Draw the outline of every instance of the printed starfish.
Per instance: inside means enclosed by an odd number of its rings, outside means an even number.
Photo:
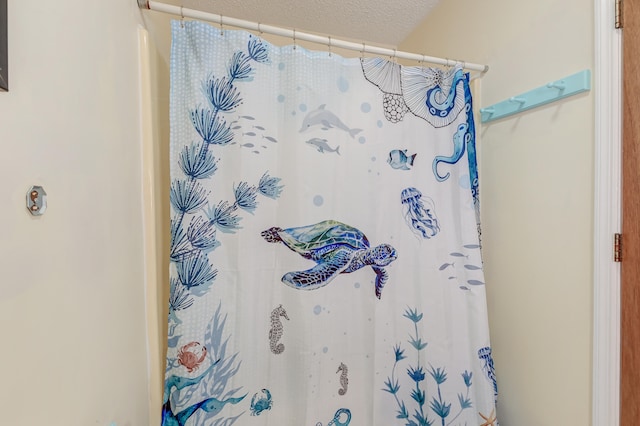
[[[495,426],[495,422],[497,422],[497,418],[494,412],[495,410],[496,409],[492,409],[491,413],[489,416],[485,417],[486,416],[481,413],[477,413],[487,422],[481,424],[480,426]]]

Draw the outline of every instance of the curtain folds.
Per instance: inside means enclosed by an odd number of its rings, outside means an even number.
[[[447,69],[407,67],[379,58],[346,59],[328,52],[312,52],[296,46],[276,47],[244,31],[221,30],[199,22],[172,23],[171,92],[171,241],[169,334],[162,425],[460,425],[473,424],[496,425],[497,389],[489,338],[479,233],[475,132],[468,77],[459,67]]]

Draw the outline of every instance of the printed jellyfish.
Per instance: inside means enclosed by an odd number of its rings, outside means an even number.
[[[487,378],[492,384],[494,392],[494,399],[497,404],[498,390],[497,383],[491,347],[484,347],[478,350],[478,356],[480,360],[481,360],[483,364],[482,368]]]
[[[440,230],[439,223],[435,213],[435,205],[432,199],[428,197],[423,197],[422,193],[417,189],[413,187],[408,187],[403,190],[401,194],[401,201],[403,205],[403,215],[405,220],[411,231],[419,237],[426,239],[434,237]]]

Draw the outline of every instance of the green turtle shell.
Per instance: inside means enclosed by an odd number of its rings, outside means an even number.
[[[326,220],[313,225],[301,227],[284,229],[278,233],[284,243],[292,250],[305,257],[309,257],[330,251],[338,247],[354,249],[354,250],[369,249],[370,245],[368,240],[362,232],[355,228],[340,222],[333,220]]]

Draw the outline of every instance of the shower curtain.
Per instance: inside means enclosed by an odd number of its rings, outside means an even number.
[[[382,58],[346,59],[327,51],[313,52],[295,46],[277,47],[248,32],[225,30],[197,22],[172,22],[171,91],[171,221],[169,330],[162,425],[270,425],[287,426],[496,425],[497,389],[489,338],[479,234],[475,132],[468,77],[460,67],[441,69],[403,66]]]

